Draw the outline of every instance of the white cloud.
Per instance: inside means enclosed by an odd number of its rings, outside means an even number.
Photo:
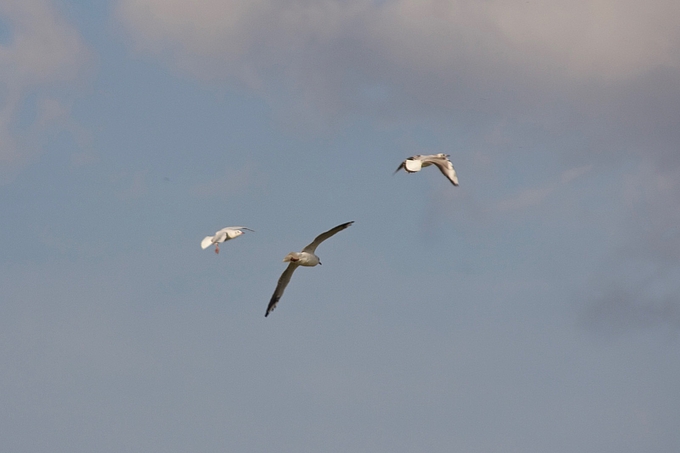
[[[347,16],[352,14],[352,2],[341,4],[333,1],[311,2],[286,1],[274,2],[263,0],[244,1],[240,0],[203,0],[198,2],[143,0],[123,0],[118,2],[117,15],[129,31],[137,49],[167,56],[181,69],[200,77],[212,77],[233,76],[256,85],[262,71],[277,65],[283,65],[280,69],[285,72],[290,69],[290,59],[293,54],[305,52],[317,42],[331,41],[336,38],[341,30]]]
[[[680,11],[680,6],[677,2],[661,0],[642,3],[630,0],[579,0],[573,1],[533,0],[529,1],[497,1],[484,3],[490,17],[510,48],[522,54],[521,58],[538,62],[543,60],[555,69],[563,68],[572,76],[580,77],[627,78],[658,66],[679,66],[677,46],[680,35],[673,23]]]
[[[291,84],[314,83],[316,77],[334,77],[330,69],[352,60],[358,77],[375,78],[373,82],[389,82],[386,77],[400,78],[399,69],[452,81],[473,71],[476,77],[494,78],[494,71],[505,68],[504,76],[562,77],[618,79],[632,77],[659,66],[680,67],[680,30],[674,26],[674,18],[680,14],[680,3],[664,0],[645,2],[606,0],[580,0],[571,2],[550,0],[523,1],[404,0],[378,3],[366,0],[308,2],[304,0],[271,1],[263,0],[201,0],[196,2],[149,0],[118,0],[118,16],[129,32],[137,49],[165,56],[181,69],[203,77],[235,77],[256,86],[271,71],[292,77]]]
[[[74,28],[65,22],[50,0],[7,0],[0,3],[0,17],[9,25],[10,35],[6,43],[0,45],[0,88],[4,94],[0,108],[0,168],[3,173],[3,179],[8,179],[27,161],[31,159],[36,152],[34,139],[27,140],[22,135],[33,138],[45,133],[45,129],[56,121],[64,122],[64,107],[51,95],[45,95],[45,90],[64,82],[70,82],[77,79],[90,55],[89,51]],[[19,111],[27,93],[38,92],[36,102],[40,112],[36,120],[28,126],[25,135],[18,132],[15,125]]]

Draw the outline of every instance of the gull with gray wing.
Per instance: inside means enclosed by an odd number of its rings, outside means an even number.
[[[277,286],[271,298],[265,314],[265,318],[274,310],[277,304],[290,280],[293,273],[299,266],[312,267],[321,264],[319,257],[315,253],[316,248],[324,241],[339,232],[352,225],[355,221],[351,221],[337,226],[317,236],[312,243],[308,245],[300,252],[291,252],[283,258],[283,262],[289,262],[288,266],[284,271],[278,281]]]

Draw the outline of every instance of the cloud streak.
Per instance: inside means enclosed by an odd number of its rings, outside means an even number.
[[[588,165],[567,170],[562,173],[559,180],[548,184],[542,187],[525,189],[516,195],[501,201],[497,204],[496,209],[502,212],[512,211],[524,209],[541,204],[557,189],[562,186],[567,185],[576,179],[592,170],[592,165]]]

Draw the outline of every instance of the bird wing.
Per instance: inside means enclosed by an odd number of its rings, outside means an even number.
[[[213,241],[213,236],[206,236],[201,242],[201,248],[204,249],[205,249],[211,245],[212,245]]]
[[[233,226],[229,227],[226,227],[216,232],[213,238],[214,242],[225,242],[233,238],[229,233],[239,230],[246,230],[254,232],[255,231],[246,227],[238,226]]]
[[[458,180],[456,172],[452,164],[446,155],[435,155],[431,156],[424,156],[424,162],[428,162],[433,164],[437,166],[441,172],[443,174],[447,177],[454,186],[458,186]]]
[[[321,234],[316,237],[313,242],[308,245],[301,251],[314,254],[316,248],[324,241],[337,233],[345,229],[354,223],[354,220],[346,223],[339,225]]]
[[[405,169],[405,162],[407,161],[403,161],[395,171],[394,174],[395,174],[401,170],[401,169]]]
[[[227,228],[225,228],[217,232],[213,238],[213,242],[218,243],[224,242],[230,239]]]
[[[246,227],[240,226],[231,226],[233,227],[229,227],[226,229],[237,230],[245,230],[253,232],[255,231],[251,229]]]
[[[300,266],[296,263],[291,262],[281,275],[278,281],[277,286],[271,298],[266,311],[265,316],[266,318],[270,312],[274,310],[284,291],[290,280],[292,275],[295,269]]]

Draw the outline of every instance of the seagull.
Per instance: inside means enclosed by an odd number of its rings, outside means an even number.
[[[352,225],[355,221],[351,221],[337,226],[319,235],[308,245],[300,252],[291,252],[283,258],[283,262],[288,262],[290,263],[279,278],[277,286],[272,296],[266,311],[265,318],[274,310],[285,289],[289,282],[294,271],[300,266],[312,267],[321,264],[319,257],[314,254],[317,247],[324,241],[339,232]]]
[[[419,171],[423,168],[433,164],[437,166],[442,173],[449,179],[454,186],[458,186],[458,180],[455,169],[449,159],[449,155],[441,153],[437,154],[429,155],[417,155],[408,158],[402,162],[395,172],[396,173],[403,168],[407,173],[414,173]]]
[[[219,252],[219,243],[221,243],[237,237],[243,234],[245,232],[243,230],[254,232],[254,230],[241,226],[233,226],[224,228],[216,232],[214,236],[206,236],[201,242],[201,248],[205,249],[214,244],[215,246],[215,253],[218,254]]]

